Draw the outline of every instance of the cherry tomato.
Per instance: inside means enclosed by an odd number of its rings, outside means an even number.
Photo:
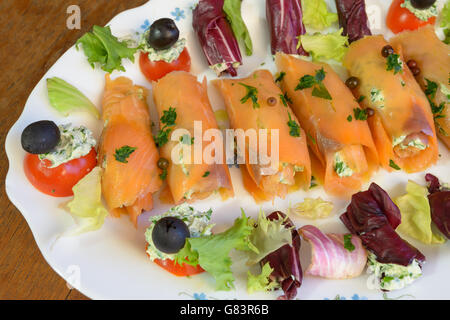
[[[184,276],[188,276],[198,274],[204,272],[204,271],[200,266],[200,265],[195,266],[195,267],[188,264],[179,265],[179,264],[174,261],[170,259],[160,260],[162,259],[155,259],[154,262],[158,265],[176,276],[182,277]]]
[[[151,61],[148,57],[148,53],[141,52],[139,60],[140,67],[141,71],[144,75],[149,81],[155,81],[161,78],[165,75],[173,71],[190,71],[191,61],[189,54],[186,48],[181,52],[179,57],[171,63],[168,63],[164,61]]]
[[[72,187],[95,167],[97,162],[97,153],[93,147],[88,154],[82,157],[62,164],[54,168],[49,168],[50,162],[49,160],[40,160],[37,154],[27,154],[24,161],[24,171],[28,179],[34,187],[45,194],[57,197],[65,197],[73,195]]]
[[[394,0],[391,5],[387,15],[386,22],[387,26],[392,32],[397,33],[401,32],[405,30],[415,30],[425,25],[430,24],[434,24],[436,20],[436,17],[432,17],[425,21],[418,19],[412,12],[407,9],[400,6],[405,0]]]

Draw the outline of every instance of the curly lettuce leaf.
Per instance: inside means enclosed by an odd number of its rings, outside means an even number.
[[[326,28],[331,26],[334,22],[338,21],[338,14],[334,13],[328,11],[326,2],[323,0],[302,0],[303,16],[303,21],[305,25],[312,28],[320,31]]]
[[[255,292],[262,291],[264,292],[273,290],[279,287],[278,283],[269,279],[270,276],[274,270],[270,267],[270,263],[268,262],[263,265],[260,275],[253,275],[249,270],[247,274],[248,275],[247,282],[247,291],[250,295]]]
[[[94,104],[82,93],[76,88],[65,81],[57,77],[47,78],[47,87],[48,95],[51,106],[65,116],[67,116],[72,112],[84,110],[90,113],[98,119],[100,118],[100,114],[98,110]]]
[[[315,199],[311,198],[305,198],[302,203],[297,203],[292,209],[288,210],[304,218],[315,219],[325,218],[329,216],[333,209],[333,203],[323,200],[320,197]]]
[[[342,62],[343,58],[347,52],[349,43],[348,40],[348,36],[343,36],[342,34],[343,28],[335,32],[324,34],[317,33],[310,35],[309,34],[301,35],[300,38],[299,45],[302,45],[304,49],[312,55],[313,61],[319,61],[333,59],[337,61]]]
[[[407,193],[406,194],[395,199],[394,201],[399,208],[401,213],[401,223],[396,230],[415,239],[416,239],[426,244],[440,244],[446,242],[445,238],[432,228],[432,222],[429,202],[427,197],[428,193],[427,188],[420,185],[412,181],[408,181],[406,189]]]
[[[251,38],[248,30],[242,18],[241,11],[241,4],[242,0],[225,0],[224,3],[223,9],[229,22],[235,36],[238,41],[242,41],[244,45],[248,56],[252,55],[253,51],[253,47]]]
[[[89,32],[82,36],[76,43],[76,48],[79,49],[79,45],[81,44],[88,61],[94,69],[96,64],[99,64],[102,70],[110,73],[114,71],[114,70],[125,71],[125,70],[122,64],[122,59],[125,58],[134,62],[134,55],[138,48],[129,48],[126,41],[119,41],[116,37],[112,35],[111,30],[109,26],[106,27],[94,26],[92,32]]]
[[[76,235],[87,232],[97,230],[103,225],[105,217],[107,216],[108,212],[104,206],[101,199],[101,175],[102,169],[99,167],[95,167],[73,187],[74,197],[67,205],[67,208],[69,212],[74,219],[78,226],[75,230],[71,231],[68,235]]]
[[[243,251],[256,250],[249,240],[249,237],[253,229],[253,225],[246,216],[243,211],[241,218],[236,219],[233,226],[224,232],[217,234],[195,238],[187,238],[185,247],[177,253],[174,259],[178,264],[186,263],[194,266],[199,265],[206,271],[214,277],[216,281],[216,290],[229,290],[234,288],[234,277],[231,270],[232,261],[230,257],[230,252],[234,249]]]
[[[440,27],[445,28],[450,28],[450,1],[447,1],[441,12],[440,25]]]
[[[250,242],[255,246],[257,250],[249,251],[247,265],[253,265],[259,263],[263,258],[287,244],[292,245],[292,237],[291,228],[286,228],[284,225],[285,219],[268,220],[263,211],[260,211],[256,227],[253,230],[250,236]]]

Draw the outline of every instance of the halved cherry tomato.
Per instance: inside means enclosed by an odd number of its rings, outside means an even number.
[[[425,21],[421,20],[415,16],[412,12],[405,8],[401,7],[401,5],[405,0],[394,0],[391,5],[387,15],[386,22],[388,27],[392,32],[397,33],[401,32],[405,30],[415,30],[425,25],[430,24],[434,24],[436,20],[436,17],[432,17]]]
[[[189,72],[191,65],[191,60],[188,52],[186,48],[185,48],[177,59],[170,63],[163,61],[151,61],[148,57],[148,53],[141,52],[139,60],[140,67],[141,71],[144,75],[149,81],[156,81],[161,78],[165,75],[173,71],[185,71]]]
[[[34,187],[45,194],[57,197],[65,197],[73,195],[72,187],[97,165],[97,153],[93,147],[90,152],[84,156],[62,164],[54,168],[49,168],[50,161],[45,159],[42,162],[36,154],[27,154],[24,161],[24,171],[28,179]]]
[[[198,274],[204,272],[204,271],[200,266],[200,265],[195,266],[195,267],[188,264],[184,264],[180,265],[174,261],[170,259],[160,260],[162,259],[155,259],[154,262],[158,265],[176,276],[182,277],[187,276]]]

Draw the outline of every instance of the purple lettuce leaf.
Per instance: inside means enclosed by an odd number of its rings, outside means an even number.
[[[305,34],[306,30],[302,20],[303,14],[300,0],[266,0],[266,15],[268,23],[270,27],[271,35],[271,50],[272,54],[276,54],[278,52],[289,54],[309,55],[301,45],[298,49],[297,47],[299,36]]]
[[[426,174],[425,178],[428,184],[428,189],[430,193],[428,196],[431,212],[431,217],[437,228],[450,240],[450,190],[447,189],[441,186],[438,178],[430,174]]]
[[[237,63],[242,64],[242,58],[238,43],[228,22],[223,11],[224,0],[201,0],[193,11],[193,28],[197,35],[204,53],[210,66],[224,63],[227,68],[222,72],[227,72],[233,76],[237,75],[235,66]]]
[[[260,261],[260,265],[263,266],[268,262],[273,270],[270,279],[280,284],[283,291],[284,291],[284,295],[280,296],[279,299],[284,300],[291,300],[295,298],[297,294],[297,290],[301,285],[303,275],[300,260],[299,253],[301,242],[300,236],[291,220],[283,213],[279,211],[277,211],[270,214],[267,218],[270,220],[286,219],[283,224],[286,228],[292,228],[292,245],[287,244],[266,256],[265,258]]]
[[[401,221],[400,211],[383,189],[374,183],[372,183],[368,190],[354,194],[346,212],[341,215],[340,219],[350,231],[360,237],[365,247],[375,255],[379,263],[392,263],[407,266],[415,259],[420,263],[425,262],[425,256],[396,233],[395,229]]]
[[[340,27],[343,28],[343,35],[347,35],[350,43],[360,39],[367,35],[371,35],[371,33],[368,22],[368,19],[365,8],[365,0],[335,0],[338,14]]]

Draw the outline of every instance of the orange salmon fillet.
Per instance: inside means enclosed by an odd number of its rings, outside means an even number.
[[[344,66],[348,69],[350,74],[358,78],[360,83],[355,93],[366,97],[362,102],[363,107],[374,109],[375,116],[369,118],[369,123],[377,149],[381,165],[388,171],[392,171],[397,166],[409,173],[423,171],[436,162],[438,158],[438,151],[437,140],[433,118],[429,102],[405,62],[401,48],[395,48],[402,65],[402,70],[394,75],[394,70],[387,70],[387,59],[381,55],[381,49],[389,43],[379,34],[378,36],[368,36],[352,43],[344,59]]]
[[[121,213],[129,214],[131,220],[137,227],[137,218],[144,211],[151,210],[153,206],[152,194],[160,189],[162,182],[159,176],[160,172],[157,166],[159,155],[150,130],[150,118],[146,98],[148,93],[147,89],[134,85],[131,80],[125,77],[120,77],[112,81],[107,73],[102,105],[102,118],[104,125],[99,148],[99,162],[104,169],[102,179],[102,192],[111,215],[118,217]],[[125,146],[135,149],[124,162],[116,160],[116,151]]]
[[[239,79],[233,79],[213,80],[214,85],[219,89],[224,100],[232,128],[246,130],[253,129],[258,134],[258,129],[267,129],[267,155],[271,155],[271,130],[276,129],[279,133],[279,164],[263,165],[259,163],[250,165],[250,151],[256,152],[260,150],[250,150],[249,143],[245,145],[245,154],[246,160],[245,164],[240,165],[245,188],[250,192],[256,201],[272,200],[276,197],[284,198],[288,192],[298,189],[302,187],[306,189],[310,186],[311,176],[311,164],[307,147],[305,132],[300,128],[298,137],[290,135],[289,117],[298,124],[298,120],[288,105],[283,103],[282,92],[274,82],[272,74],[266,70],[257,70],[247,78]],[[259,107],[254,108],[253,103],[250,99],[244,103],[240,100],[247,94],[247,88],[242,84],[256,88]],[[268,174],[264,169],[269,166],[273,168]],[[258,147],[261,145],[257,135]]]
[[[355,119],[354,110],[360,106],[350,91],[330,66],[324,63],[315,63],[299,59],[289,55],[278,53],[275,60],[279,72],[286,72],[281,83],[282,90],[292,99],[291,107],[305,131],[308,137],[308,145],[313,155],[311,158],[317,162],[313,164],[313,175],[324,184],[324,190],[330,194],[342,197],[348,197],[360,189],[363,183],[369,179],[374,170],[378,169],[378,157],[369,127],[366,121]],[[322,67],[325,73],[325,77],[322,81],[332,99],[326,99],[312,95],[314,87],[295,90],[301,78],[307,75],[315,76]],[[337,169],[342,161],[348,167],[347,172],[342,172]],[[347,120],[351,115],[351,121]]]

